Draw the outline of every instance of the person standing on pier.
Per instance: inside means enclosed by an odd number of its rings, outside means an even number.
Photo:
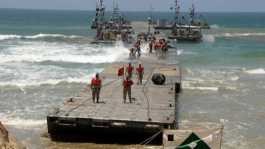
[[[151,39],[149,43],[149,52],[150,54],[153,53],[153,49],[155,44],[156,38],[155,37],[151,37]]]
[[[151,54],[153,50],[153,42],[151,40],[149,43],[149,53]]]
[[[128,63],[128,66],[126,67],[126,71],[129,78],[132,78],[132,75],[134,68],[131,64],[132,63]]]
[[[138,68],[136,68],[138,79],[138,84],[142,85],[142,83],[144,72],[144,66],[143,68],[142,64],[139,64]]]
[[[95,97],[97,101],[96,102],[99,103],[100,92],[101,86],[102,81],[101,80],[98,73],[96,73],[95,78],[94,77],[91,81],[91,83],[92,97],[94,104],[95,102]]]
[[[137,40],[137,41],[134,46],[136,48],[137,56],[139,59],[141,55],[141,40]]]
[[[165,57],[168,50],[168,45],[165,39],[161,39],[161,47],[162,53],[162,57]]]
[[[133,81],[128,77],[126,77],[126,78],[123,82],[123,97],[124,101],[122,102],[126,103],[126,98],[128,93],[129,100],[131,104],[132,103],[131,92],[131,86],[133,85]]]

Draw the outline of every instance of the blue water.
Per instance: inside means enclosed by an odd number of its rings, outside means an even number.
[[[72,11],[40,10],[0,9],[0,17],[1,21],[0,28],[0,33],[8,34],[13,33],[27,34],[46,33],[63,33],[69,35],[73,34],[78,35],[89,35],[89,30],[88,25],[92,16],[94,16],[94,11]],[[212,25],[216,24],[220,27],[229,28],[264,28],[265,24],[265,13],[202,13],[203,18],[207,20]],[[138,21],[144,21],[152,14],[149,12],[126,12],[123,14],[129,18],[127,19]],[[169,12],[153,12],[154,19],[170,19],[174,16]],[[186,13],[182,15],[187,15]]]
[[[66,97],[75,96],[83,89],[95,72],[99,72],[106,66],[113,62],[125,60],[128,54],[127,48],[121,44],[113,46],[93,45],[89,44],[95,33],[88,28],[95,13],[91,11],[71,11],[37,10],[0,9],[0,118],[21,140],[29,140],[34,149],[40,145],[36,136],[45,125],[45,117],[50,107],[61,104]],[[225,122],[224,143],[223,148],[228,149],[259,149],[264,146],[265,138],[264,119],[265,111],[264,107],[265,71],[265,13],[201,13],[206,18],[213,29],[204,32],[203,43],[171,43],[178,48],[178,56],[176,56],[176,49],[170,49],[169,56],[170,61],[178,61],[183,69],[183,87],[184,91],[180,99],[180,121],[205,122],[219,122],[222,118]],[[149,12],[126,12],[123,14],[133,21],[145,21],[150,14]],[[169,19],[173,17],[171,13],[161,12],[153,12],[153,16],[158,19]]]
[[[19,34],[28,35],[42,33],[60,33],[68,35],[88,35],[89,31],[88,24],[90,23],[88,19],[94,15],[93,12],[77,11],[57,11],[51,10],[53,11],[41,10],[24,10],[4,9],[0,9],[0,17],[1,21],[0,28],[0,33],[7,34]]]

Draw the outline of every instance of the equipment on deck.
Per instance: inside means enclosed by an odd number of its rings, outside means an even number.
[[[156,74],[153,74],[152,78],[152,82],[156,85],[164,85],[166,81],[166,78],[164,74],[158,73],[154,73]]]

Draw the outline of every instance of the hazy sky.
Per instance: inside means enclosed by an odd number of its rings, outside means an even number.
[[[94,10],[96,0],[0,0],[0,8],[22,8],[45,9],[63,9],[90,10]],[[200,11],[235,12],[246,12],[244,11],[261,12],[259,11],[265,12],[265,0],[193,0],[196,5],[197,9]],[[155,11],[169,11],[170,6],[172,6],[175,0],[118,0],[121,10],[126,11],[126,10],[131,11],[139,11],[150,10],[151,2]],[[181,0],[182,10],[186,10],[191,6],[192,0],[186,0]],[[108,10],[112,8],[113,0],[105,0],[106,5]]]

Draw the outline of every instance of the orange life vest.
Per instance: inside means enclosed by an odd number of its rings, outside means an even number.
[[[132,73],[134,68],[133,67],[129,65],[127,68],[128,75],[129,74],[131,74]]]
[[[91,81],[91,85],[94,87],[100,87],[101,85],[101,80],[96,78],[93,78]]]
[[[162,47],[161,43],[157,42],[155,44],[155,49],[161,49],[161,45]]]
[[[123,82],[123,85],[125,89],[127,89],[133,85],[133,81],[129,79],[125,79]]]
[[[144,67],[139,67],[136,69],[139,74],[142,74],[144,71]]]

